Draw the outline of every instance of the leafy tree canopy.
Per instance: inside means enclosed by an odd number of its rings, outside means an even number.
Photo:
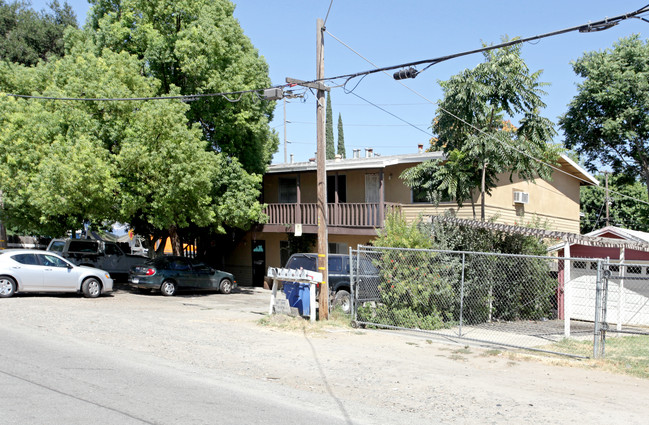
[[[229,0],[181,0],[173,2],[162,0],[91,0],[92,7],[88,18],[90,32],[98,49],[108,48],[116,52],[128,52],[140,59],[143,73],[160,81],[156,95],[170,93],[176,86],[181,94],[199,94],[253,90],[271,86],[266,62],[258,53],[233,16],[234,6]],[[199,99],[191,103],[187,115],[190,123],[199,123],[204,136],[213,150],[238,158],[244,169],[249,172],[263,173],[279,143],[278,137],[268,126],[275,106],[274,102],[261,101],[255,95],[247,94],[240,97],[231,95],[232,102],[220,96]]]
[[[3,218],[9,227],[25,232],[57,236],[70,229],[80,228],[84,222],[120,221],[134,224],[137,232],[153,234],[177,234],[179,230],[191,226],[199,226],[222,231],[225,226],[244,228],[261,216],[261,206],[258,201],[260,176],[248,173],[237,159],[210,149],[198,123],[188,123],[187,116],[190,106],[178,101],[81,102],[29,100],[0,96],[0,188],[4,196]],[[159,92],[160,80],[141,75],[141,61],[135,55],[103,49],[98,56],[97,49],[82,31],[68,33],[69,52],[64,58],[30,67],[0,64],[0,82],[2,89],[12,93],[27,94],[31,92],[57,97],[149,97]]]
[[[601,51],[588,52],[572,64],[575,73],[585,79],[578,85],[578,93],[571,102],[565,115],[561,117],[559,123],[565,134],[565,146],[577,150],[586,157],[586,166],[591,171],[596,171],[598,164],[608,165],[619,175],[628,177],[627,181],[631,182],[640,177],[647,185],[649,177],[649,42],[640,40],[638,34],[630,37],[620,39],[612,48]]]
[[[484,52],[485,61],[472,69],[468,69],[446,81],[440,82],[445,96],[440,102],[432,127],[436,137],[431,140],[431,150],[440,150],[446,154],[445,164],[425,163],[405,171],[402,176],[410,186],[424,188],[432,199],[453,198],[460,206],[467,200],[474,201],[476,191],[482,193],[481,215],[484,220],[484,199],[497,184],[499,176],[504,173],[515,174],[528,181],[538,177],[549,179],[551,175],[551,168],[531,158],[538,158],[550,163],[557,161],[559,149],[548,144],[556,133],[550,120],[541,116],[540,112],[545,106],[541,98],[545,83],[539,82],[541,71],[531,73],[520,55],[520,45]],[[510,123],[513,118],[519,118],[518,128]]]
[[[43,11],[37,12],[29,8],[29,2],[19,1],[8,2],[0,0],[0,59],[10,62],[15,62],[30,66],[41,60],[46,60],[50,55],[61,57],[64,53],[63,35],[67,26],[77,27],[76,16],[69,4],[65,1],[62,6],[57,0],[53,0],[49,5],[50,12]]]
[[[610,190],[609,197],[609,224],[629,229],[643,231],[649,231],[649,205],[638,200],[648,202],[646,185],[638,180],[629,184],[626,176],[618,175],[610,175],[608,185]],[[582,234],[596,230],[606,225],[606,193],[604,189],[604,175],[596,176],[600,182],[600,187],[585,187],[581,189],[580,198],[582,216],[580,224]]]

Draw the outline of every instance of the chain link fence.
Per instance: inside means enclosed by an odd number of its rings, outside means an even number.
[[[448,338],[569,355],[554,344],[568,337],[588,341],[595,344],[597,334],[595,312],[602,309],[602,260],[590,259],[579,259],[470,252],[459,252],[413,249],[397,249],[362,246],[351,252],[353,296],[353,319],[359,326],[415,330]]]

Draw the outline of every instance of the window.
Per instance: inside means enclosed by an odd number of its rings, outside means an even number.
[[[360,260],[359,267],[359,271],[361,275],[374,275],[378,274],[378,270],[372,263],[372,261],[366,258],[361,258]]]
[[[106,255],[118,255],[120,254],[119,250],[116,245],[111,244],[107,244],[105,245],[105,249],[104,251]]]
[[[181,259],[175,259],[169,263],[170,267],[171,270],[186,271],[190,270],[190,265],[187,260]]]
[[[65,244],[65,241],[54,241],[49,248],[50,251],[57,252],[62,252],[64,248]]]
[[[343,258],[341,257],[337,257],[329,256],[328,259],[328,272],[337,273],[343,272],[342,271],[343,267],[342,266],[343,262]]]
[[[327,203],[334,203],[336,199],[335,197],[336,191],[336,177],[338,184],[338,202],[342,203],[346,203],[346,175],[331,175],[327,177]]]
[[[191,261],[191,266],[195,271],[204,273],[207,272],[211,272],[211,268],[202,262],[196,261]]]
[[[17,254],[12,257],[12,259],[22,264],[29,265],[39,265],[39,262],[35,254]]]
[[[290,252],[289,241],[280,241],[280,264],[285,265],[286,265],[287,262],[291,254]]]
[[[68,249],[69,252],[79,252],[94,253],[98,252],[97,242],[90,240],[71,240]]]
[[[412,203],[424,203],[447,202],[452,202],[453,200],[451,197],[444,193],[439,199],[435,199],[436,194],[430,193],[425,189],[419,186],[412,187]]]
[[[61,259],[55,256],[51,255],[45,255],[39,255],[43,265],[49,267],[59,267],[64,268],[68,267],[68,263]]]
[[[617,265],[611,265],[610,264],[609,269],[613,274],[613,272],[618,273],[619,273],[620,267]],[[595,264],[595,267],[592,267],[592,264],[591,267],[592,269],[596,269],[596,263],[592,263]]]
[[[586,269],[586,262],[584,261],[573,261],[573,267],[576,269]]]
[[[316,258],[312,257],[302,256],[297,256],[292,258],[291,263],[289,267],[291,269],[299,269],[301,268],[306,270],[317,271]]]
[[[278,203],[297,203],[297,178],[279,178],[279,184]]]
[[[328,247],[328,252],[332,254],[348,254],[348,244],[346,243],[334,242],[329,242]]]

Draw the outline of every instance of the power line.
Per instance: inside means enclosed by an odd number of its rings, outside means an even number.
[[[90,101],[94,102],[107,101],[143,101],[166,100],[184,100],[189,101],[201,98],[216,97],[222,97],[231,102],[238,102],[243,94],[256,93],[261,100],[263,98],[258,93],[269,89],[285,87],[289,85],[282,85],[268,88],[256,89],[239,91],[199,94],[168,96],[140,97],[126,98],[92,98],[70,97],[42,96],[7,93],[6,96],[20,98],[46,100],[73,101]],[[239,98],[235,99],[231,99],[227,96],[235,96],[239,94]]]
[[[427,135],[428,136],[432,137],[434,135],[433,134],[422,129],[400,117],[375,104],[359,95],[353,92],[349,93],[368,103],[374,105],[374,106],[390,115],[412,127]]]
[[[403,68],[414,67],[420,65],[428,65],[420,71],[416,71],[413,77],[434,65],[452,59],[460,57],[524,43],[575,31],[584,32],[598,32],[612,27],[627,19],[636,18],[645,20],[636,16],[649,11],[649,4],[640,9],[610,18],[606,18],[601,20],[563,29],[525,38],[521,38],[498,44],[435,58],[421,60],[383,67],[361,72],[340,75],[332,77],[318,79],[305,82],[305,84],[342,79],[346,79],[345,85],[351,79],[361,76]]]
[[[325,28],[328,18],[330,12],[333,4],[333,0],[331,0],[325,17],[323,25],[323,29]]]
[[[442,107],[438,105],[439,109],[445,112],[454,118],[462,122],[468,126],[474,129],[504,146],[514,150],[519,153],[524,155],[531,159],[549,167],[554,170],[581,181],[590,185],[592,182],[569,173],[530,154],[487,133],[471,124]],[[329,35],[363,59],[375,67],[375,64],[329,32],[327,31]],[[394,80],[413,93],[431,104],[435,103],[417,91],[406,85],[401,80]],[[627,198],[649,205],[649,202],[620,193],[609,189],[609,193],[614,193]],[[389,112],[382,108],[378,108],[404,122],[406,121]],[[356,96],[376,107],[376,105],[372,103],[352,92]],[[595,185],[596,188],[603,190],[599,185]],[[389,76],[386,71],[380,71]],[[641,9],[645,9],[649,8],[649,5]]]
[[[410,124],[352,124],[344,123],[345,127],[403,127],[410,126]],[[288,123],[296,124],[300,124],[315,125],[315,122],[301,121],[291,121]],[[418,126],[424,126],[429,124],[412,124]],[[373,104],[369,106],[374,106]]]

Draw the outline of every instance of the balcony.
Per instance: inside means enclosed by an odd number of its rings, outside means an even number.
[[[336,234],[359,234],[376,235],[375,229],[383,227],[386,212],[399,208],[399,204],[383,202],[383,204],[379,203],[327,203],[328,213],[328,232]],[[289,232],[294,231],[294,224],[302,224],[304,233],[315,233],[317,229],[317,203],[276,203],[268,205],[264,211],[269,220],[263,225],[263,231]]]

